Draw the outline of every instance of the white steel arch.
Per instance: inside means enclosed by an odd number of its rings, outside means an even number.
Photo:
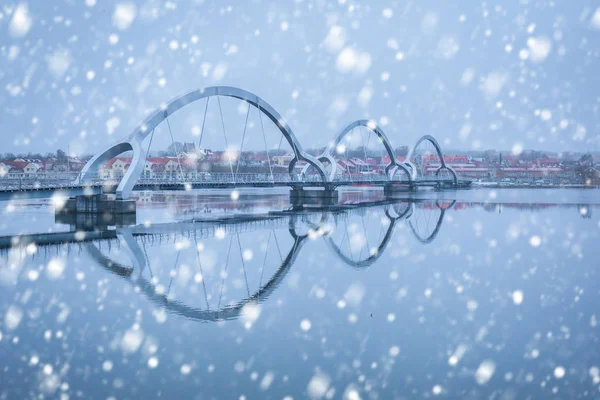
[[[412,161],[411,161],[415,154],[418,147],[421,143],[425,141],[429,141],[434,147],[440,160],[440,167],[436,171],[436,176],[439,175],[439,172],[444,169],[449,170],[453,177],[454,184],[458,184],[458,179],[457,175],[455,171],[452,167],[447,165],[444,159],[443,152],[440,145],[434,137],[430,135],[425,135],[420,138],[409,152],[406,157],[405,165],[410,169],[410,174],[412,181],[416,180],[417,176],[417,171],[416,167]]]
[[[269,118],[278,128],[291,147],[295,157],[290,161],[289,172],[291,176],[295,165],[298,161],[304,161],[316,168],[323,182],[327,182],[325,170],[320,161],[304,151],[290,127],[280,114],[269,104],[258,96],[248,91],[239,88],[226,86],[217,86],[201,89],[197,89],[175,98],[159,108],[152,113],[124,139],[107,147],[87,162],[78,178],[79,183],[86,183],[90,181],[91,177],[97,175],[100,166],[110,159],[126,151],[133,151],[133,158],[129,168],[117,187],[116,192],[118,198],[128,198],[135,184],[142,174],[145,164],[141,143],[157,126],[175,112],[193,102],[213,96],[222,96],[236,98],[246,102],[255,107]]]
[[[352,122],[339,132],[334,139],[325,150],[318,158],[321,163],[325,161],[330,163],[331,169],[329,172],[329,182],[333,182],[337,171],[336,162],[333,155],[340,143],[349,132],[358,127],[365,127],[373,132],[377,136],[384,147],[391,162],[385,168],[386,176],[391,180],[395,174],[396,170],[399,168],[405,171],[410,180],[413,179],[407,166],[402,163],[398,162],[394,153],[391,143],[386,135],[380,127],[374,121],[362,119]],[[310,165],[304,167],[303,173],[306,173]]]

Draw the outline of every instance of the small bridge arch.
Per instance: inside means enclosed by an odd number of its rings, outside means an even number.
[[[435,149],[439,159],[440,159],[440,167],[436,171],[436,176],[438,176],[441,170],[445,169],[449,171],[453,178],[453,183],[456,185],[458,182],[458,177],[455,171],[451,166],[447,165],[445,161],[443,152],[441,147],[436,139],[431,135],[426,134],[422,136],[415,144],[410,150],[406,157],[405,163],[410,170],[410,175],[413,181],[417,179],[417,169],[412,160],[414,157],[420,144],[427,141],[431,143]]]
[[[397,160],[392,144],[382,129],[381,129],[374,120],[360,119],[349,124],[340,131],[329,144],[325,151],[317,159],[322,163],[327,162],[330,166],[328,173],[328,181],[332,182],[336,179],[337,171],[336,162],[334,156],[342,142],[346,136],[356,128],[365,127],[378,137],[378,139],[384,147],[386,153],[390,160],[385,169],[385,173],[388,180],[392,180],[398,168],[404,170],[410,181],[411,179],[410,171],[407,166]],[[303,173],[306,173],[310,166],[309,164],[304,167]]]

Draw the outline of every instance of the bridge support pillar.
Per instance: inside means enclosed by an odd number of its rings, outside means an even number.
[[[127,200],[113,199],[104,194],[95,194],[93,195],[82,195],[69,198],[64,206],[60,211],[60,213],[67,214],[96,214],[113,215],[136,214],[136,204],[135,200]]]
[[[326,189],[313,189],[293,188],[290,192],[290,202],[294,205],[316,205],[320,206],[327,205],[337,205],[338,201],[338,194],[337,190],[325,188]]]
[[[392,197],[397,194],[405,193],[415,191],[416,187],[412,184],[401,185],[395,184],[388,184],[384,185],[384,196],[388,197]]]
[[[55,223],[59,224],[70,225],[71,231],[82,231],[86,232],[95,231],[107,231],[112,226],[124,226],[135,225],[137,221],[136,214],[124,214],[104,213],[100,214],[80,213],[69,212],[71,213],[60,212],[55,214]]]

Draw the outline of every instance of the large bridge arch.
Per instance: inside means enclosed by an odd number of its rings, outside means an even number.
[[[436,171],[436,177],[441,170],[445,169],[449,171],[453,177],[453,179],[455,186],[458,182],[458,178],[455,171],[452,167],[447,165],[444,159],[444,155],[441,147],[437,140],[431,135],[426,134],[422,136],[409,151],[408,155],[407,153],[405,164],[410,169],[410,173],[412,180],[417,180],[417,169],[412,160],[420,144],[426,141],[430,142],[433,145],[440,160],[440,167]]]
[[[116,192],[118,198],[128,198],[135,184],[143,171],[145,163],[141,144],[153,131],[156,127],[170,116],[182,108],[196,101],[213,96],[221,96],[235,98],[247,102],[269,118],[277,127],[292,149],[294,156],[289,165],[289,172],[291,176],[295,165],[299,161],[304,161],[315,168],[323,182],[327,183],[327,179],[324,167],[318,159],[305,152],[292,130],[282,116],[268,103],[254,93],[236,87],[224,86],[215,86],[202,89],[197,89],[174,98],[154,111],[126,137],[120,141],[107,147],[93,158],[89,160],[82,170],[78,178],[79,183],[88,183],[98,172],[101,165],[108,160],[126,151],[133,151],[133,157],[130,167],[119,183]]]

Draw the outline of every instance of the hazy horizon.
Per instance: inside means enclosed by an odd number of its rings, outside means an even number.
[[[81,0],[36,1],[10,3],[0,9],[0,84],[4,91],[0,98],[2,153],[44,153],[70,147],[73,154],[90,154],[106,144],[129,134],[150,112],[174,96],[196,89],[216,85],[238,86],[255,93],[271,104],[288,122],[305,149],[323,147],[346,125],[356,119],[373,119],[384,129],[394,146],[411,145],[423,134],[433,134],[446,149],[482,150],[494,148],[510,151],[514,147],[544,151],[600,151],[598,82],[597,73],[600,68],[600,8],[592,0],[570,3],[521,1],[513,4],[466,6],[458,2],[373,1],[298,1],[294,2],[254,1],[221,6],[211,2],[191,1],[184,4],[151,0],[142,2]],[[202,110],[199,104],[182,113],[175,132],[175,141],[195,141]],[[160,147],[169,145],[166,136],[155,143]]]

